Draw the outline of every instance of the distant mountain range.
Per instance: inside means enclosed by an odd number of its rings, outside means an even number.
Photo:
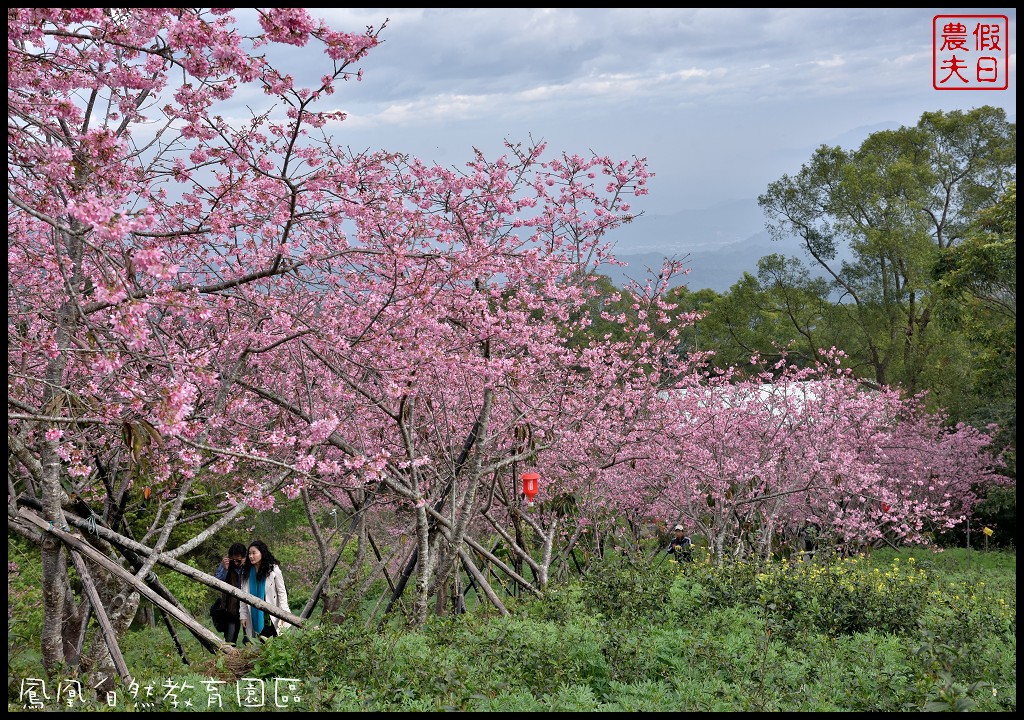
[[[682,260],[691,271],[675,285],[686,284],[691,290],[710,289],[724,293],[741,278],[745,271],[756,275],[757,261],[766,255],[777,253],[805,259],[800,243],[795,237],[773,242],[765,227],[765,218],[755,199],[731,201],[712,208],[682,211],[669,215],[644,215],[615,231],[609,238],[615,243],[615,256],[628,265],[624,267],[602,265],[598,271],[608,276],[617,287],[623,287],[632,279],[643,283],[646,278],[657,275],[666,256]]]
[[[774,252],[803,259],[799,247],[784,248],[782,243],[773,242],[765,230],[744,240],[714,249],[694,251],[687,254],[675,254],[670,256],[683,260],[685,265],[690,271],[687,275],[678,277],[672,286],[686,285],[691,290],[709,289],[724,293],[740,280],[745,271],[756,276],[757,260]],[[664,253],[619,254],[616,258],[628,264],[624,267],[604,265],[598,271],[608,276],[616,287],[624,288],[630,280],[637,280],[641,285],[648,277],[656,277],[668,255]]]
[[[667,256],[683,259],[691,272],[676,284],[686,284],[691,290],[710,289],[724,293],[741,278],[744,272],[756,274],[758,259],[773,253],[798,257],[810,268],[812,275],[818,274],[808,260],[798,240],[792,237],[773,242],[766,229],[766,217],[754,198],[727,201],[709,208],[684,210],[670,215],[645,214],[608,236],[615,244],[615,256],[629,265],[625,267],[603,266],[598,270],[608,276],[617,287],[624,287],[631,278],[642,282],[651,275],[646,270],[652,268],[655,278]],[[860,126],[827,141],[823,144],[851,149],[858,147],[872,133],[900,128],[899,122],[887,121],[871,125]],[[809,160],[814,149],[801,149]]]

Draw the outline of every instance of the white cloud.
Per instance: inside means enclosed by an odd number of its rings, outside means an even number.
[[[831,68],[840,67],[846,64],[846,62],[840,55],[833,55],[831,59],[825,60],[813,60],[810,64],[818,67],[827,68]]]

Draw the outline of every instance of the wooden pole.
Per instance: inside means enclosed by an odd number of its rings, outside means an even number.
[[[69,524],[90,532],[120,548],[126,548],[145,555],[154,557],[158,563],[190,578],[221,592],[225,592],[254,607],[300,628],[305,624],[304,619],[285,611],[231,585],[175,559],[164,553],[156,553],[150,548],[101,525],[91,526],[88,522],[65,510],[65,516]],[[47,530],[49,523],[23,507],[18,509],[18,515]],[[173,616],[183,613],[188,614],[178,603],[175,607],[181,611]],[[174,604],[165,599],[165,604]]]
[[[305,618],[309,618],[325,586],[329,580],[341,557],[347,545],[354,533],[354,529],[350,529],[342,541],[330,565],[324,573],[318,584],[314,589],[307,603],[301,612],[300,617]]]
[[[118,674],[127,686],[133,682],[118,643],[116,634],[103,606],[91,574],[80,553],[75,549],[71,547],[70,552],[75,568],[78,573],[90,601],[93,607],[110,655]]]
[[[121,579],[133,586],[138,592],[187,627],[198,640],[213,653],[226,648],[228,652],[235,651],[232,647],[197,621],[188,613],[177,608],[132,574],[85,542],[68,532],[53,526],[42,518],[21,507],[18,511],[19,517],[50,533],[72,548]],[[93,600],[95,612],[99,615],[98,597]]]
[[[491,603],[497,608],[501,615],[506,616],[510,614],[496,594],[486,581],[484,577],[476,567],[471,558],[465,549],[460,547],[458,553],[465,567],[471,576],[475,578],[483,592]]]
[[[167,614],[160,610],[160,614],[165,626],[169,633],[175,645],[177,651],[184,665],[188,666],[190,663],[186,656],[185,651],[173,627]]]

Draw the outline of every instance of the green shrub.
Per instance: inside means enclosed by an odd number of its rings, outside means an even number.
[[[600,615],[610,621],[616,620],[640,626],[663,621],[666,608],[666,599],[676,574],[673,569],[678,564],[656,560],[652,563],[641,557],[620,554],[596,561],[589,570],[583,581],[586,587],[586,603],[591,613]],[[688,562],[678,567],[691,566]]]
[[[492,697],[480,696],[472,698],[471,705],[468,709],[474,712],[538,712],[547,709],[543,703],[535,698],[529,691],[520,689],[503,691]]]
[[[791,712],[914,712],[930,708],[1012,712],[1016,706],[1015,557],[1002,553],[972,560],[968,571],[964,554],[915,551],[839,560],[829,564],[771,565],[647,562],[609,557],[586,577],[550,587],[543,599],[510,599],[508,617],[496,617],[491,610],[430,618],[423,628],[406,628],[397,613],[380,630],[367,628],[363,617],[292,631],[231,657],[211,658],[193,637],[175,625],[191,665],[184,666],[163,624],[129,632],[121,643],[128,665],[137,676],[180,688],[178,708],[167,699],[134,710],[207,710],[210,683],[223,688],[221,710],[238,711],[235,676],[264,681],[270,709],[276,680],[300,679],[301,710],[359,712],[515,711],[519,712],[726,711]],[[10,543],[9,559],[19,563],[15,573],[9,567],[9,709],[18,710],[17,677],[40,676],[38,658],[41,609],[37,552],[13,557]],[[93,701],[88,709],[109,710],[103,703]]]
[[[561,625],[525,617],[501,617],[485,624],[473,638],[463,638],[468,645],[467,652],[473,657],[484,661],[489,672],[498,676],[513,687],[524,687],[536,696],[554,692],[563,685],[589,681],[606,682],[609,676],[609,669],[603,653],[605,637],[596,620],[586,615]]]
[[[592,688],[588,684],[574,683],[560,686],[556,691],[544,695],[541,704],[542,711],[551,712],[592,712],[598,709],[599,703]]]
[[[12,692],[17,699],[20,683],[11,683],[14,678],[39,677],[41,664],[41,637],[43,621],[42,564],[39,552],[26,550],[22,542],[10,542],[8,553],[8,657],[9,699]]]
[[[681,705],[684,699],[665,681],[643,681],[628,683],[612,681],[603,696],[599,710],[606,712],[661,712],[667,709],[680,710],[684,709]]]
[[[873,629],[885,632],[905,633],[914,631],[934,579],[911,558],[901,563],[897,557],[888,568],[881,569],[860,556],[835,560],[829,564],[780,562],[756,566],[751,564],[731,563],[719,566],[702,563],[683,564],[668,594],[673,611],[683,622],[711,608],[742,607],[759,607],[768,609],[773,617],[774,630],[790,634],[811,630],[832,634],[849,634]]]

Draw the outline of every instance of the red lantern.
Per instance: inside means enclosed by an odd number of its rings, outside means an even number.
[[[881,508],[883,512],[888,513],[890,509],[890,507],[887,503],[883,502],[881,504]]]
[[[539,474],[535,472],[527,472],[522,474],[523,488],[523,492],[529,501],[529,505],[533,506],[533,499],[538,491],[538,482],[540,478]]]

